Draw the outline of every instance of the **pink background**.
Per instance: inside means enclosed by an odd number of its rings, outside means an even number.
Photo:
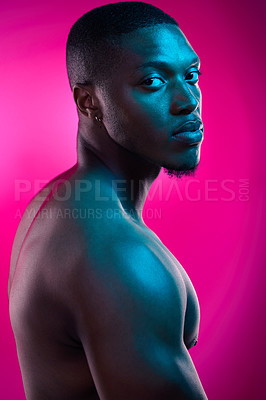
[[[265,23],[266,7],[263,0],[220,1],[196,0],[174,2],[163,0],[155,0],[151,2],[172,15],[178,22],[202,61],[201,87],[203,95],[203,120],[205,124],[205,138],[202,148],[202,161],[194,178],[186,178],[178,183],[161,174],[159,182],[162,192],[152,190],[153,195],[146,205],[146,222],[161,238],[187,270],[197,291],[201,307],[201,322],[199,342],[191,354],[209,399],[220,400],[253,400],[266,398],[265,371],[265,266],[263,208],[265,177],[265,155],[266,133],[264,126],[265,112],[265,50],[262,43],[266,33]],[[1,218],[2,223],[1,236],[1,322],[0,397],[6,400],[25,400],[8,314],[7,283],[11,245],[19,220],[18,216],[36,191],[41,180],[47,181],[75,163],[75,141],[77,126],[77,117],[65,70],[65,45],[68,32],[75,20],[91,8],[105,4],[101,1],[48,1],[43,2],[29,1],[0,3],[1,92],[0,101],[1,135]],[[15,200],[15,182],[26,179],[32,187]]]

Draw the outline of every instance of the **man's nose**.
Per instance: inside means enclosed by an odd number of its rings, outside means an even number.
[[[179,85],[176,89],[175,94],[173,97],[170,109],[171,114],[176,115],[181,114],[186,115],[191,113],[197,109],[199,107],[200,103],[200,93],[197,94],[197,95],[193,93],[192,89],[190,88],[188,84],[184,86]]]

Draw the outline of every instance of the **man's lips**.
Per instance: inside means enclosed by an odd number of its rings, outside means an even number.
[[[179,127],[174,131],[173,138],[177,141],[181,143],[187,143],[185,144],[193,145],[201,143],[203,139],[203,133],[204,127],[201,121],[202,120],[195,120],[191,121],[191,120],[185,123]]]
[[[188,121],[179,127],[174,131],[174,135],[177,135],[182,132],[194,132],[200,130],[204,131],[203,130],[204,128],[202,123],[201,120],[196,120],[192,121]]]

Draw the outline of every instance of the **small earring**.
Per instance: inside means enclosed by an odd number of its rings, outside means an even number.
[[[100,123],[102,122],[102,119],[97,116],[95,116],[95,120]]]

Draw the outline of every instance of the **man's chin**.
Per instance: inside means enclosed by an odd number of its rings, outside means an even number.
[[[165,167],[163,167],[164,172],[170,177],[173,178],[181,179],[184,176],[194,176],[197,169],[198,165],[195,165],[195,166],[189,169],[180,170],[178,169],[173,169]]]
[[[174,177],[179,179],[185,176],[194,176],[200,161],[200,146],[193,146],[187,149],[183,155],[181,152],[178,162],[172,162],[166,163],[162,166],[165,173],[172,178]]]

